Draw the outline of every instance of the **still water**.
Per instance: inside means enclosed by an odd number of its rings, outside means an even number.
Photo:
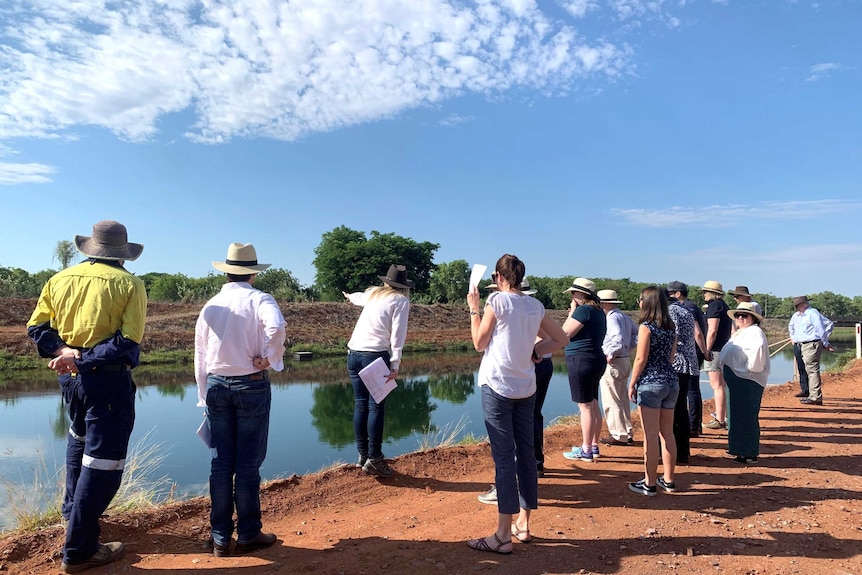
[[[273,374],[273,392],[268,455],[260,473],[267,479],[309,473],[337,462],[353,462],[356,458],[352,426],[353,392],[347,381],[343,360],[294,364],[285,372]],[[465,425],[459,435],[485,436],[480,398],[475,381],[480,356],[474,353],[458,357],[450,355],[405,357],[405,365],[410,375],[398,380],[399,387],[387,398],[384,453],[390,457],[417,450],[424,435],[443,436],[461,422]],[[191,372],[138,374],[136,369],[137,395],[137,418],[131,444],[159,445],[158,452],[165,458],[153,477],[167,477],[175,487],[175,496],[181,498],[207,494],[210,452],[194,434],[203,418],[203,409],[195,407],[197,392]],[[12,525],[8,512],[9,485],[33,485],[35,476],[54,484],[58,479],[52,479],[63,463],[68,425],[58,391],[49,383],[40,390],[20,392],[0,391],[0,480],[7,489],[0,490],[0,529]],[[563,357],[555,357],[555,370],[543,411],[546,425],[556,417],[577,413],[577,405],[571,401]],[[769,384],[782,384],[794,378],[793,355],[788,347],[773,357]],[[704,400],[713,394],[703,371],[701,384]],[[836,354],[823,353],[823,369],[828,369]]]

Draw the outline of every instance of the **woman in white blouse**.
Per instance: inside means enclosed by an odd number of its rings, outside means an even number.
[[[736,323],[737,329],[727,344],[722,348],[719,359],[728,393],[728,454],[737,462],[743,464],[753,464],[758,462],[760,436],[759,413],[763,392],[766,386],[770,368],[768,341],[763,331],[759,326],[763,319],[752,302],[741,302],[735,310],[729,310],[728,314]]]
[[[470,311],[472,341],[476,350],[484,353],[478,373],[478,383],[481,389],[483,414],[495,465],[495,483],[497,495],[498,519],[497,529],[492,535],[468,541],[470,547],[477,550],[505,554],[512,553],[512,536],[525,543],[532,540],[529,524],[531,510],[537,508],[537,468],[533,440],[534,408],[536,396],[536,377],[534,363],[540,361],[543,355],[561,348],[569,341],[560,326],[547,315],[541,302],[523,293],[520,287],[525,274],[525,265],[515,256],[506,253],[497,262],[492,278],[499,290],[489,295],[481,315],[478,291],[471,290],[466,298]],[[547,334],[545,338],[537,341],[537,334]]]
[[[385,400],[378,405],[359,376],[359,371],[381,357],[390,369],[389,381],[398,375],[403,347],[405,342],[410,304],[409,291],[415,284],[407,278],[406,268],[402,265],[391,265],[386,276],[378,276],[385,285],[372,287],[363,292],[344,294],[353,304],[364,307],[348,343],[348,354],[347,369],[354,389],[355,403],[353,423],[359,457],[359,464],[366,473],[385,478],[390,477],[393,472],[386,462],[382,450]]]

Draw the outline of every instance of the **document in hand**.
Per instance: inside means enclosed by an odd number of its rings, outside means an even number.
[[[468,286],[471,291],[478,289],[478,282],[482,279],[484,275],[487,270],[487,266],[480,264],[474,264],[472,268],[471,273],[469,280]]]
[[[395,380],[386,381],[390,374],[390,370],[382,358],[378,358],[360,371],[359,375],[376,403],[381,403],[392,390],[396,388],[397,384]]]
[[[207,448],[212,448],[212,434],[211,429],[209,425],[208,418],[205,416],[203,421],[197,430],[196,434],[201,440]]]

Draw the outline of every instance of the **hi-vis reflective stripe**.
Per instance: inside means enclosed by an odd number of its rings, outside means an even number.
[[[79,442],[83,442],[85,441],[85,437],[83,436],[77,435],[71,427],[69,429],[69,433],[75,440]]]
[[[83,459],[83,466],[92,469],[110,471],[123,470],[125,465],[125,459],[117,460],[98,459],[84,454]]]

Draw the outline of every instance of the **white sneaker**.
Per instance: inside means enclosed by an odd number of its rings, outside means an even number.
[[[488,504],[492,505],[497,503],[497,491],[495,485],[491,485],[491,487],[489,491],[478,495],[477,498],[481,503]]]

